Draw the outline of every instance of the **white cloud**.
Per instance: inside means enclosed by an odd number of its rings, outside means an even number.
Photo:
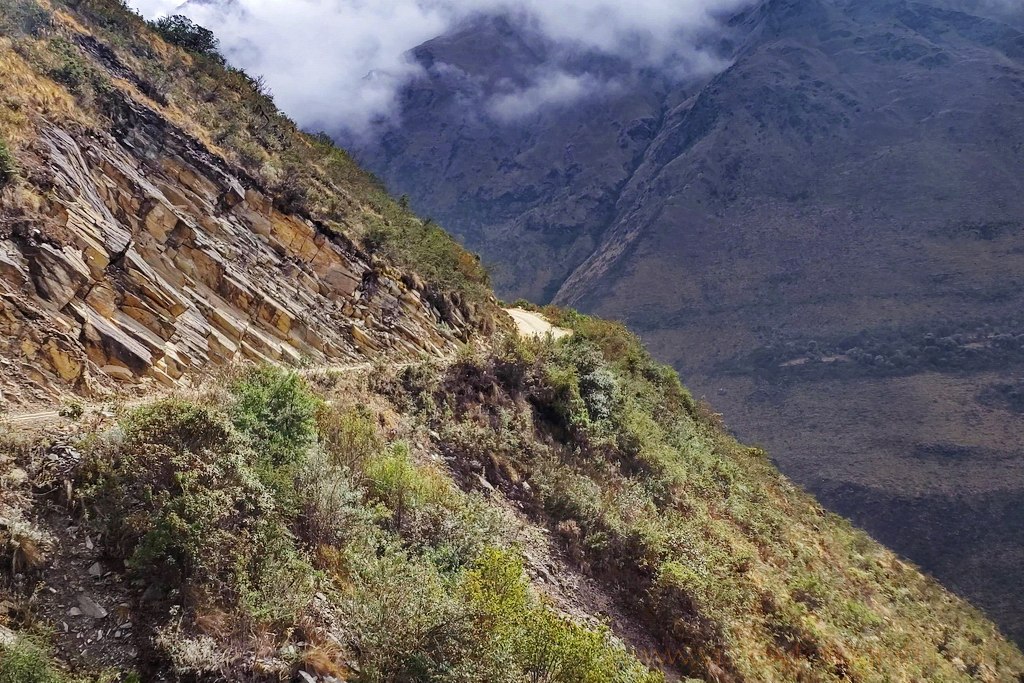
[[[492,116],[500,121],[508,122],[522,119],[538,111],[543,107],[565,105],[599,92],[606,92],[618,86],[613,82],[604,82],[590,74],[576,75],[557,71],[540,74],[533,83],[525,88],[511,88],[490,98],[487,103],[487,110]]]
[[[398,92],[422,70],[408,55],[411,49],[480,13],[501,12],[526,15],[547,38],[563,45],[618,55],[638,65],[656,65],[687,73],[714,71],[725,66],[697,46],[699,37],[717,25],[717,13],[733,11],[753,0],[489,0],[228,0],[193,0],[180,6],[180,0],[130,0],[147,18],[180,11],[215,32],[228,59],[252,75],[263,75],[280,107],[305,127],[345,131],[357,135],[369,131],[375,122],[393,116]],[[521,117],[546,104],[563,104],[601,89],[595,76],[548,70],[538,74],[534,83],[517,92],[503,92],[489,102],[488,109],[501,121]]]

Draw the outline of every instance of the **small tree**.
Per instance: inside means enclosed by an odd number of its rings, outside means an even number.
[[[219,41],[213,32],[208,29],[197,24],[187,17],[182,15],[174,15],[161,18],[152,23],[153,28],[166,40],[191,52],[220,59],[222,58],[219,52]]]
[[[258,454],[274,468],[284,467],[302,462],[316,439],[316,417],[320,404],[305,382],[298,374],[274,366],[266,365],[251,369],[230,387],[236,401],[230,411],[235,426],[251,440]]]

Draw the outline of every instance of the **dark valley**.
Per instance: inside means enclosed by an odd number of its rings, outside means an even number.
[[[500,296],[548,301],[623,321],[720,411],[736,434],[765,444],[784,472],[980,605],[1018,638],[1024,637],[1024,603],[1016,586],[1024,560],[1024,446],[1020,389],[1024,371],[1024,14],[1019,3],[887,0],[769,0],[733,16],[715,48],[728,65],[713,77],[671,78],[605,54],[566,53],[511,17],[485,18],[424,44],[413,52],[428,74],[405,88],[399,122],[369,144],[353,140],[360,158],[418,211],[444,223],[492,266]],[[593,75],[604,86],[572,102],[508,116],[493,97],[512,81],[527,82],[554,60],[568,73]]]

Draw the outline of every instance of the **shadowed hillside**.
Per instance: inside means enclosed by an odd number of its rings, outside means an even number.
[[[544,44],[507,20],[482,22],[424,44],[415,54],[429,71],[405,93],[401,124],[358,154],[395,192],[408,193],[416,209],[443,221],[493,265],[499,294],[547,300],[624,321],[721,411],[737,434],[767,445],[783,470],[984,606],[1018,637],[1024,633],[1020,592],[1006,589],[1024,560],[1016,522],[980,500],[1024,501],[1022,414],[996,395],[1011,395],[1022,374],[1021,286],[1024,281],[1024,136],[1024,17],[1015,3],[888,0],[770,0],[734,18],[720,48],[733,64],[707,81],[672,82],[597,55],[576,55],[567,67],[614,75],[618,87],[511,122],[479,113],[480,93],[516,69],[528,72],[547,58]],[[894,524],[875,513],[904,510],[907,499],[926,501],[931,513]],[[962,543],[983,535],[996,559],[982,573]],[[961,452],[962,458],[920,457],[934,449]]]

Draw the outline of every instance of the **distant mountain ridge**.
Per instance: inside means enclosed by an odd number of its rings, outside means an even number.
[[[1024,638],[1024,598],[1005,587],[1024,563],[1024,531],[1001,511],[1024,502],[1024,455],[1019,437],[1024,415],[982,398],[1023,378],[1021,309],[1024,297],[1024,11],[1018,3],[890,0],[770,0],[734,17],[720,47],[733,65],[705,81],[677,82],[620,64],[618,87],[506,123],[471,107],[475,92],[513,72],[538,69],[545,56],[530,49],[530,30],[501,18],[483,21],[428,42],[414,52],[428,74],[405,89],[399,125],[370,145],[348,140],[361,160],[422,213],[437,218],[492,264],[500,295],[552,301],[628,322],[663,360],[672,362],[699,393],[708,394],[741,436],[766,442],[785,471],[984,606],[1016,637]],[[985,570],[960,552],[972,537],[991,551]],[[919,458],[921,452],[959,452],[963,458]],[[879,509],[912,516],[899,522],[874,514]]]

